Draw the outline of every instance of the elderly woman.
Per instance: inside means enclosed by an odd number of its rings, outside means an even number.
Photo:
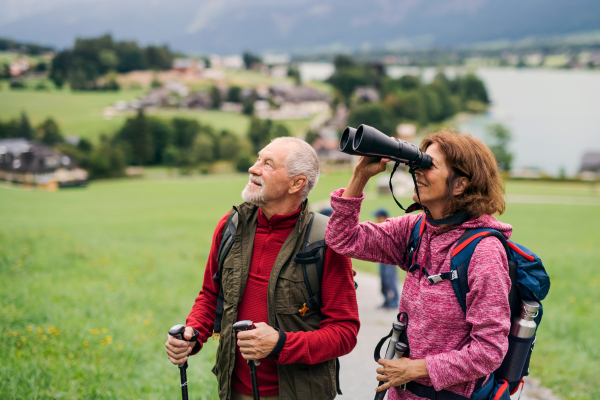
[[[468,283],[470,290],[466,297],[466,313],[461,309],[450,280],[431,284],[426,277],[450,271],[451,252],[466,229],[486,227],[498,230],[508,239],[513,227],[497,220],[491,215],[504,212],[504,189],[494,156],[482,142],[469,136],[441,130],[422,141],[421,149],[432,157],[433,165],[429,170],[416,170],[416,180],[421,203],[426,213],[391,218],[380,224],[369,222],[359,223],[360,208],[364,197],[363,190],[369,179],[385,170],[388,159],[361,157],[346,189],[335,190],[331,195],[331,204],[334,210],[326,231],[326,243],[338,253],[361,260],[397,265],[407,272],[399,309],[409,315],[407,334],[410,350],[410,358],[379,360],[378,380],[387,382],[376,390],[390,389],[389,399],[421,399],[410,390],[438,399],[451,398],[457,394],[468,398],[488,380],[491,373],[499,367],[507,351],[510,322],[509,292],[511,287],[506,253],[499,239],[492,237],[483,238],[475,249],[469,266]],[[422,217],[425,225],[417,251],[412,260],[407,255],[411,231]],[[415,391],[416,386],[426,386],[425,390]],[[415,381],[404,391],[404,383]],[[419,200],[415,192],[413,201]]]

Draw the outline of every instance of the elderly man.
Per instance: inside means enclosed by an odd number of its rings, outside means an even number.
[[[246,360],[260,360],[257,372],[261,399],[295,399],[302,400],[333,399],[339,390],[337,358],[348,353],[354,348],[359,327],[358,311],[350,260],[327,248],[323,257],[320,290],[320,307],[306,305],[311,292],[303,267],[294,257],[301,251],[308,229],[321,229],[320,236],[324,238],[324,225],[309,227],[312,215],[307,208],[307,197],[318,181],[319,167],[317,155],[310,145],[296,138],[285,137],[274,140],[259,152],[257,162],[249,169],[250,179],[242,193],[244,203],[236,207],[221,219],[215,230],[202,288],[187,319],[184,337],[192,338],[192,327],[200,333],[196,346],[169,336],[166,344],[168,359],[175,364],[183,364],[190,355],[196,354],[213,331],[221,334],[214,372],[218,379],[220,400],[239,400],[252,399],[250,372]],[[219,267],[218,253],[225,229],[231,226],[229,216],[236,214],[235,241]],[[255,321],[255,330],[239,332],[236,340],[232,325],[239,320]]]

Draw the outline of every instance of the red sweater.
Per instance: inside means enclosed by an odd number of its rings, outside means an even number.
[[[323,280],[321,290],[322,301],[321,312],[324,317],[318,330],[311,332],[286,332],[287,338],[285,345],[278,358],[261,359],[257,372],[261,397],[279,394],[277,364],[297,363],[314,364],[339,357],[349,353],[354,348],[359,327],[358,309],[354,289],[350,259],[328,248],[325,255]],[[268,323],[267,302],[268,280],[276,258],[285,240],[294,227],[300,213],[300,209],[289,215],[274,215],[269,221],[259,209],[252,257],[247,284],[239,306],[237,319]],[[186,325],[197,329],[200,334],[199,339],[203,344],[212,333],[214,325],[216,305],[220,288],[212,278],[218,268],[217,255],[227,214],[219,222],[214,232],[212,245],[205,271],[203,286],[186,321]],[[237,347],[232,382],[232,389],[248,395],[252,395],[249,367]]]

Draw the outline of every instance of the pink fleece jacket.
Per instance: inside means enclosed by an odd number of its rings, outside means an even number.
[[[445,389],[467,397],[471,396],[477,379],[488,375],[499,367],[508,349],[508,335],[510,327],[510,310],[508,300],[510,281],[505,250],[497,238],[483,238],[476,247],[469,266],[468,283],[470,290],[466,299],[467,311],[464,315],[449,280],[431,285],[420,269],[406,275],[399,310],[407,313],[409,317],[407,332],[411,359],[425,359],[430,377],[415,380],[419,383],[432,386],[437,390]],[[423,214],[409,215],[388,219],[380,224],[369,222],[359,223],[360,206],[364,198],[341,198],[344,189],[339,189],[331,193],[331,204],[334,211],[326,230],[326,242],[334,251],[352,258],[388,264],[395,264],[406,271],[409,266],[405,258],[412,229]],[[416,261],[432,275],[449,271],[452,251],[463,232],[468,228],[490,227],[500,231],[506,238],[510,237],[512,226],[500,222],[489,214],[450,228],[442,228],[431,225],[427,219]],[[421,399],[411,393],[394,386],[388,393],[388,399]]]

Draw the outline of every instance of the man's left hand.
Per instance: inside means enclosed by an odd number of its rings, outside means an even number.
[[[244,359],[249,360],[258,360],[266,358],[271,352],[277,344],[279,337],[279,333],[267,324],[263,322],[254,323],[255,329],[237,332],[237,343],[240,348],[241,353]]]

